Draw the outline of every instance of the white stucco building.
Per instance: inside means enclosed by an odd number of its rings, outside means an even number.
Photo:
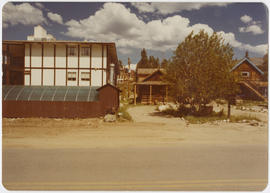
[[[107,83],[116,84],[117,65],[118,61],[115,43],[101,42],[87,42],[65,41],[59,41],[43,38],[51,36],[49,35],[38,26],[35,28],[34,37],[32,40],[22,41],[3,41],[3,55],[5,59],[3,63],[4,74],[3,81],[4,84],[11,84],[51,86],[102,86]]]

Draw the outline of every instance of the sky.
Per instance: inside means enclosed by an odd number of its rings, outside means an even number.
[[[172,2],[171,3],[149,2],[87,2],[9,2],[4,5],[2,11],[2,36],[3,40],[26,40],[28,35],[32,35],[34,26],[41,25],[58,40],[87,41],[116,42],[118,58],[126,65],[129,57],[132,64],[136,64],[140,59],[141,49],[145,48],[148,56],[153,55],[161,60],[170,58],[177,47],[192,30],[196,34],[202,29],[210,35],[214,32],[219,33],[225,43],[229,43],[233,48],[234,52],[234,58],[239,59],[243,58],[247,50],[250,57],[262,57],[268,50],[268,8],[262,3],[194,3]]]

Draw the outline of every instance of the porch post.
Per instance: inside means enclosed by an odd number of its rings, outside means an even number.
[[[134,105],[136,105],[136,84],[134,84]]]
[[[150,102],[148,103],[152,104],[152,85],[150,85]]]
[[[166,102],[168,102],[168,85],[166,85]]]

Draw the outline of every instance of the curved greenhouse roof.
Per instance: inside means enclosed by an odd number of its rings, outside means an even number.
[[[7,85],[3,85],[2,88],[2,100],[5,101],[75,101],[73,102],[80,101],[89,102],[98,100],[98,93],[97,89],[100,87],[91,86],[93,87],[85,86],[80,86],[82,87],[74,86],[29,86]]]

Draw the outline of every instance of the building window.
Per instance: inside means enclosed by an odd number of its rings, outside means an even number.
[[[81,81],[89,81],[90,79],[90,72],[81,72]]]
[[[76,47],[74,46],[70,47],[68,47],[68,56],[76,56]]]
[[[88,47],[82,47],[81,50],[81,56],[89,56],[90,54],[90,48]]]
[[[250,73],[248,72],[241,72],[241,76],[246,78],[247,77],[251,76],[250,75]]]
[[[68,80],[71,81],[76,81],[76,72],[68,72],[67,77]]]

